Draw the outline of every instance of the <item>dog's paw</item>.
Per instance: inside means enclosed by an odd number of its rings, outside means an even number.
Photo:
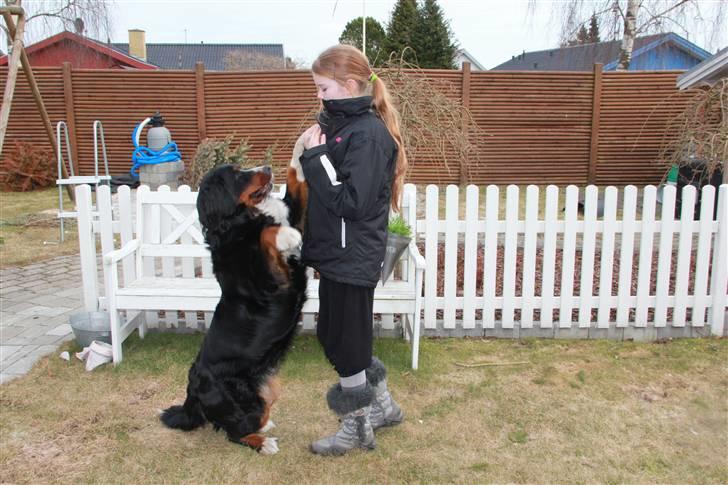
[[[283,226],[285,227],[280,227],[276,237],[276,245],[279,251],[289,254],[295,253],[299,251],[302,243],[302,237],[300,232],[296,229]]]
[[[274,428],[276,426],[274,422],[273,421],[269,419],[265,425],[260,429],[260,432],[263,433],[267,432]]]
[[[266,437],[263,442],[262,446],[259,450],[259,453],[265,455],[273,455],[279,453],[279,448],[277,444],[277,438],[271,437]]]
[[[304,139],[303,134],[297,140],[293,150],[290,166],[296,170],[296,177],[299,182],[305,181],[305,177],[303,173],[302,167],[300,163],[300,158],[303,153],[305,149],[304,144]]]

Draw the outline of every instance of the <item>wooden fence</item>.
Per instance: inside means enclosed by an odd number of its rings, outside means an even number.
[[[679,71],[634,72],[602,72],[600,64],[591,72],[521,72],[491,71],[483,72],[435,70],[424,71],[428,77],[446,83],[471,111],[478,126],[487,133],[481,155],[468,161],[469,182],[479,184],[538,183],[615,185],[657,183],[666,170],[657,159],[668,121],[680,111],[691,94],[678,92],[674,84]],[[185,160],[190,161],[200,140],[235,133],[253,144],[252,157],[261,160],[267,147],[274,147],[275,168],[284,168],[298,132],[313,121],[306,117],[317,103],[309,71],[233,72],[205,72],[201,65],[194,71],[137,71],[73,69],[68,64],[61,68],[34,68],[53,125],[62,119],[68,123],[75,159],[80,161],[81,173],[89,174],[93,165],[93,120],[102,120],[113,173],[125,173],[131,166],[133,127],[159,109],[163,114]],[[4,151],[12,150],[13,140],[24,140],[50,149],[49,144],[25,78],[21,75],[18,79]],[[425,153],[412,153],[409,183],[457,183],[460,179],[457,162],[448,164]],[[8,68],[1,68],[0,81],[4,85]]]

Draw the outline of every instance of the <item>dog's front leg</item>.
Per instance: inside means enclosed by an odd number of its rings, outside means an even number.
[[[283,276],[287,283],[289,273],[286,261],[290,255],[299,256],[302,240],[301,233],[297,230],[291,227],[274,225],[266,227],[261,233],[260,242],[261,248],[266,256],[270,266],[274,273]]]
[[[303,232],[304,228],[307,203],[308,199],[308,186],[300,162],[300,158],[304,151],[303,136],[302,134],[295,144],[287,174],[287,187],[284,202],[289,206],[289,211],[290,225]]]

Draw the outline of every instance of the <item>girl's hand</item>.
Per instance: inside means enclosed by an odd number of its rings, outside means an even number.
[[[326,142],[326,136],[321,132],[321,128],[318,124],[314,124],[305,131],[303,135],[304,143],[304,148],[307,149],[327,143]]]

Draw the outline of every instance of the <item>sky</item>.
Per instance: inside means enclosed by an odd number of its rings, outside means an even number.
[[[257,0],[227,1],[209,0],[202,2],[149,0],[145,1],[117,0],[112,41],[125,43],[130,27],[145,30],[147,43],[185,42],[185,35],[188,42],[227,43],[282,43],[287,56],[309,65],[321,51],[336,43],[346,24],[365,12],[385,26],[396,0]],[[524,50],[536,50],[549,47],[556,42],[557,34],[550,35],[543,19],[527,19],[527,1],[514,0],[506,2],[483,0],[439,0],[440,4],[460,46],[472,54],[478,62],[488,68],[504,62]]]
[[[319,53],[337,41],[347,22],[365,13],[385,26],[396,0],[128,0],[115,0],[112,5],[112,29],[109,36],[113,42],[128,42],[128,29],[143,29],[148,43],[270,43],[283,44],[285,55],[308,67]],[[536,0],[534,9],[529,9],[529,0],[438,0],[460,47],[466,49],[484,68],[491,68],[522,52],[548,49],[558,46],[560,21],[554,14],[553,4],[560,0]],[[712,52],[728,44],[728,29],[720,35],[715,46],[708,46],[702,43],[698,32],[690,39]],[[23,4],[31,8],[34,0],[25,0]],[[700,1],[708,7],[715,1]]]

